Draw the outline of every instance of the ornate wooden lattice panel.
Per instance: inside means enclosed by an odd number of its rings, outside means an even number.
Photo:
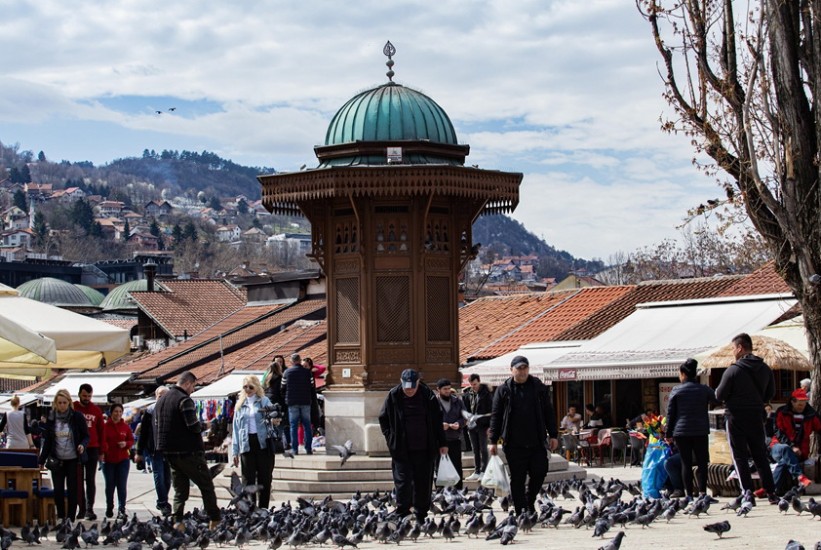
[[[451,246],[448,217],[444,216],[430,216],[425,231],[425,237],[424,248],[427,252],[438,253],[449,253]]]
[[[410,282],[408,276],[378,276],[376,280],[377,328],[377,343],[406,343],[410,341]]]
[[[359,277],[348,277],[336,279],[336,343],[358,344],[360,340],[360,330],[359,307],[360,296],[359,291]]]
[[[359,228],[354,219],[348,220],[338,220],[335,222],[334,239],[334,250],[335,254],[342,254],[355,253],[359,251]]]
[[[374,208],[375,215],[373,228],[374,249],[377,255],[388,254],[409,254],[409,225],[408,207],[404,205],[379,205]]]
[[[443,276],[426,276],[426,296],[427,342],[445,342],[451,340],[451,322],[450,313],[451,309],[450,290],[450,278]]]

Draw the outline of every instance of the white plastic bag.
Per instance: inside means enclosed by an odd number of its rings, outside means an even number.
[[[449,456],[445,454],[446,455],[440,455],[438,470],[435,482],[436,486],[448,487],[456,485],[460,481],[460,477]]]
[[[510,490],[510,484],[506,468],[501,458],[497,455],[491,455],[483,476],[480,483],[484,487],[495,490],[496,497],[503,497],[509,494]]]

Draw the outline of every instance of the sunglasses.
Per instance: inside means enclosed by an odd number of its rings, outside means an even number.
[[[245,385],[244,384],[243,389],[248,390],[254,390],[255,388],[255,386],[251,385]]]

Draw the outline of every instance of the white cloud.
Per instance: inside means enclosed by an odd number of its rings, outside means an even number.
[[[555,245],[577,255],[598,256],[651,243],[671,233],[688,208],[715,194],[713,184],[690,166],[691,150],[685,139],[662,135],[657,118],[665,110],[655,48],[647,25],[631,2],[620,0],[441,0],[435,3],[418,0],[340,2],[268,0],[234,3],[211,0],[144,0],[64,2],[57,0],[25,0],[8,5],[0,22],[0,50],[16,54],[3,57],[4,86],[0,87],[0,127],[49,128],[49,157],[63,158],[77,148],[70,121],[82,122],[87,142],[104,144],[81,157],[99,163],[149,148],[210,149],[237,162],[287,169],[314,163],[313,146],[322,142],[331,116],[352,94],[385,81],[382,48],[388,38],[397,46],[395,80],[418,89],[434,98],[452,117],[461,141],[472,145],[468,163],[487,168],[526,172],[521,205],[513,216]],[[155,98],[213,104],[211,110],[153,114]],[[130,109],[106,100],[131,97]],[[1,140],[15,142],[17,136],[0,134]]]

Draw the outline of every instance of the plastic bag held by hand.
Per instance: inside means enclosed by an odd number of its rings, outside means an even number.
[[[489,461],[484,474],[480,482],[482,486],[490,489],[494,489],[497,497],[503,497],[509,494],[510,490],[510,484],[506,468],[501,458],[497,455],[493,455],[489,457]]]
[[[450,487],[455,485],[460,481],[460,476],[448,455],[440,455],[438,470],[435,482],[436,486]]]

